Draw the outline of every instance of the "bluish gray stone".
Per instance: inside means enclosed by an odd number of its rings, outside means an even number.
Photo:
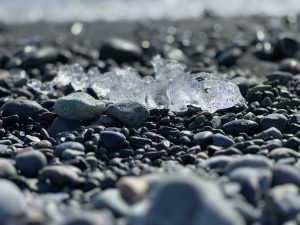
[[[24,212],[26,209],[26,205],[24,196],[16,185],[10,181],[4,179],[0,179],[0,214],[1,222],[3,222],[9,217],[14,217],[21,216]]]
[[[236,169],[229,174],[229,177],[232,182],[236,182],[240,184],[241,186],[241,192],[245,197],[249,203],[255,206],[256,206],[262,196],[270,186],[272,182],[272,173],[270,169],[253,168],[249,167],[244,167]]]
[[[226,173],[228,174],[234,170],[238,168],[245,167],[259,168],[263,169],[263,168],[267,169],[272,167],[273,163],[267,158],[263,156],[257,155],[247,155],[239,158],[237,158],[228,164],[225,169]]]
[[[262,128],[265,130],[270,129],[268,128],[274,127],[280,131],[283,132],[285,129],[288,122],[288,120],[284,115],[280,114],[277,114],[273,113],[275,114],[270,114],[262,118],[261,123]]]
[[[113,104],[107,107],[107,115],[109,115],[114,118],[129,126],[138,126],[144,122],[148,117],[150,114],[146,107],[140,103],[131,101],[126,101],[128,102],[125,102]]]
[[[153,191],[153,198],[147,210],[143,213],[141,213],[140,218],[135,219],[133,225],[164,225],[168,224],[177,225],[197,225],[201,224],[210,225],[220,224],[225,225],[241,225],[245,224],[243,218],[238,214],[230,203],[226,201],[222,193],[216,184],[201,179],[201,178],[188,174],[183,176],[177,175],[168,175],[162,178],[161,182],[157,185]]]
[[[22,174],[27,177],[36,177],[40,170],[41,169],[45,166],[46,166],[47,162],[46,156],[44,154],[37,150],[33,150],[35,151],[30,151],[21,153],[17,155],[15,159],[16,161],[16,168],[21,171]]]
[[[66,149],[70,149],[75,150],[80,152],[84,152],[85,148],[84,147],[81,143],[73,141],[67,141],[69,142],[65,142],[60,144],[55,147],[55,151],[54,152],[56,156],[61,156]]]
[[[118,190],[119,189],[108,189],[110,190],[105,190],[105,191],[98,194],[92,198],[92,203],[95,209],[107,209],[111,210],[114,215],[119,216],[123,216],[127,215],[130,211],[130,207],[124,200],[121,196]]]
[[[232,146],[235,142],[233,140],[226,136],[221,134],[214,134],[213,137],[213,145],[225,148]]]
[[[77,120],[84,120],[91,119],[97,116],[102,114],[105,111],[106,107],[104,103],[102,101],[94,99],[93,97],[88,94],[84,92],[74,92],[57,100],[54,107],[54,111],[57,115],[62,117],[66,119]]]

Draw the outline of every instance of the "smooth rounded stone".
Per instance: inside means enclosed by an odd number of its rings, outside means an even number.
[[[74,92],[66,96],[59,98],[55,103],[54,107],[54,111],[57,115],[66,119],[77,120],[84,120],[91,119],[102,114],[106,109],[106,108],[105,104],[101,101],[93,98],[93,97],[88,94],[84,92]]]
[[[79,176],[80,172],[81,171],[77,168],[73,166],[67,165],[50,165],[52,166],[47,166],[43,168],[40,172],[40,178],[44,180],[48,180],[54,185],[60,187],[62,187],[74,184],[81,180]]]
[[[121,133],[112,131],[104,131],[100,133],[100,137],[101,141],[105,147],[111,150],[118,150],[125,146],[126,137]]]
[[[57,117],[53,122],[51,127],[49,133],[50,136],[56,138],[60,134],[66,132],[80,131],[80,130],[83,125],[84,124],[80,121],[66,119],[59,117]]]
[[[118,189],[109,189],[95,195],[91,200],[94,208],[99,209],[108,209],[117,217],[128,215],[130,211],[130,207],[128,203],[123,199]]]
[[[1,107],[3,111],[3,115],[17,115],[24,118],[30,117],[33,118],[41,112],[48,111],[41,106],[41,105],[34,101],[26,100],[11,100],[7,102]]]
[[[212,138],[213,138],[213,145],[218,146],[225,148],[229,147],[233,145],[234,145],[235,142],[233,140],[226,136],[221,134],[214,134]]]
[[[270,189],[265,201],[265,208],[264,213],[267,217],[272,219],[274,221],[280,222],[280,224],[285,224],[283,222],[295,217],[300,211],[300,197],[298,193],[299,189],[298,187],[292,184],[283,184],[285,185],[280,185],[276,186],[271,189]],[[289,224],[291,223],[286,223]]]
[[[206,146],[212,143],[213,137],[213,133],[210,131],[201,131],[203,132],[196,133],[193,137],[193,142],[195,145]]]
[[[38,142],[41,140],[39,138],[31,135],[26,135],[24,139],[25,144],[26,143],[31,143]]]
[[[282,147],[282,145],[283,145],[281,140],[277,139],[273,139],[271,140],[266,142],[265,145],[260,146],[263,148],[261,149],[266,149],[271,151],[271,150]]]
[[[232,83],[236,84],[239,88],[240,91],[243,96],[246,96],[248,89],[250,85],[249,80],[244,77],[243,77],[239,76],[241,77],[236,77],[231,80]]]
[[[44,154],[37,150],[33,150],[33,151],[24,152],[19,154],[15,157],[16,164],[16,168],[26,177],[36,177],[41,169],[45,166],[46,166],[47,162],[46,156]]]
[[[254,138],[266,140],[278,139],[282,139],[282,133],[277,129],[274,127],[272,127],[268,129],[263,131],[262,132],[255,135],[254,134]]]
[[[36,50],[34,52],[23,59],[20,66],[25,69],[28,69],[38,67],[46,63],[52,63],[56,62],[59,58],[59,51],[55,48],[50,46],[46,46]]]
[[[299,170],[292,166],[288,165],[275,165],[273,169],[272,168],[273,174],[273,186],[285,184],[289,184],[289,183],[297,185],[299,188],[300,186],[300,175]]]
[[[144,148],[146,144],[147,145],[151,145],[152,141],[150,139],[146,138],[144,138],[136,136],[132,136],[128,138],[128,140],[131,145],[134,149]]]
[[[151,225],[149,224],[164,225],[168,224],[177,225],[196,225],[200,224],[211,225],[219,224],[228,225],[241,225],[246,223],[244,221],[229,202],[225,200],[224,196],[216,184],[203,180],[198,177],[186,174],[186,175],[166,175],[157,186],[152,190],[153,194],[152,200],[149,204],[149,208],[147,209],[139,215],[132,224],[135,225]]]
[[[117,38],[110,38],[110,39],[104,42],[101,46],[99,51],[100,55],[100,59],[114,59],[117,63],[136,61],[141,61],[142,57],[142,49],[135,43],[129,40]]]
[[[288,58],[283,60],[279,63],[279,68],[277,68],[281,71],[288,72],[293,74],[297,74],[300,73],[300,64],[298,60],[292,58]]]
[[[276,148],[272,150],[269,154],[269,158],[276,160],[276,161],[281,159],[293,157],[296,158],[300,158],[300,153],[292,149],[284,147],[278,147],[280,148]]]
[[[83,152],[85,151],[85,147],[81,143],[73,141],[68,141],[60,144],[55,147],[55,151],[54,152],[56,156],[60,157],[66,149],[77,150],[75,151]]]
[[[32,143],[32,147],[35,149],[46,149],[44,148],[52,149],[52,143],[50,141],[46,140],[42,140],[42,141]]]
[[[145,120],[149,117],[150,113],[147,108],[143,105],[137,102],[132,101],[128,101],[126,102],[118,103],[110,105],[107,108],[106,114],[120,121],[126,125],[128,126],[132,126],[132,127],[141,125]]]
[[[77,157],[78,156],[83,156],[86,154],[83,152],[71,149],[65,149],[62,154],[61,156],[62,158],[67,160],[69,159],[73,159]]]
[[[204,161],[200,161],[200,162],[196,164],[197,168],[200,167],[209,170],[224,170],[224,168],[226,168],[228,164],[232,162],[234,159],[230,156],[222,155],[218,155],[220,156],[215,156],[211,157]]]
[[[221,53],[217,58],[218,61],[220,65],[228,66],[229,67],[234,65],[238,59],[242,54],[242,50],[239,48],[235,47],[227,50]]]
[[[144,180],[140,178],[136,177],[131,177],[127,176],[129,177],[122,177],[118,182],[116,185],[121,195],[126,201],[130,203],[134,203],[139,201],[146,195],[149,188],[149,184]]]
[[[288,120],[284,115],[280,114],[270,114],[262,118],[261,122],[261,126],[263,130],[266,130],[272,127],[274,127],[280,131],[283,132],[285,129],[288,122]]]
[[[249,135],[251,135],[258,132],[256,131],[259,131],[259,125],[255,122],[251,120],[241,119],[237,119],[232,121],[231,121],[223,125],[223,128],[224,132],[234,135],[238,135],[241,133],[245,133]]]
[[[285,147],[291,148],[296,150],[300,150],[300,138],[296,137],[292,137],[288,139],[284,144]]]
[[[279,36],[274,48],[274,56],[281,59],[283,58],[287,58],[292,57],[296,54],[299,48],[299,45],[297,39],[292,34],[288,33],[281,33]]]
[[[261,216],[261,211],[253,206],[251,205],[247,202],[241,199],[236,198],[234,199],[233,199],[232,203],[237,212],[245,219],[247,224],[253,224],[254,222],[259,220]]]
[[[235,170],[230,173],[229,176],[230,181],[239,183],[241,186],[241,192],[245,197],[250,204],[256,206],[262,196],[270,186],[272,182],[272,173],[270,169],[253,168],[249,167],[243,167]]]
[[[7,178],[13,176],[17,174],[17,172],[13,164],[12,163],[9,159],[6,159],[0,158],[0,178]]]
[[[272,167],[273,163],[267,158],[263,156],[257,155],[248,155],[238,158],[236,158],[226,166],[225,170],[227,174],[231,173],[233,171],[238,168],[247,167],[255,168],[268,169]]]
[[[7,219],[11,217],[16,217],[20,216],[25,212],[26,208],[25,198],[22,193],[19,189],[15,184],[8,180],[2,179],[0,177],[0,213],[1,221],[3,222]]]
[[[114,219],[110,213],[109,212],[97,211],[93,211],[91,212],[85,212],[74,215],[67,219],[62,223],[59,224],[61,225],[113,225],[115,224]]]

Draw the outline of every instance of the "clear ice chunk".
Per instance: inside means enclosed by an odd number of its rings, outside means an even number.
[[[134,69],[130,68],[101,74],[97,68],[91,68],[86,74],[82,67],[76,64],[75,65],[63,66],[58,69],[56,78],[48,83],[42,83],[36,80],[31,80],[29,84],[31,87],[43,93],[50,93],[54,91],[54,86],[62,86],[71,83],[76,90],[92,87],[100,97],[114,103],[125,101],[127,100],[136,101],[145,105],[149,108],[159,108],[161,107],[168,108],[173,111],[185,111],[189,104],[200,108],[205,111],[214,112],[220,109],[230,108],[237,104],[243,104],[245,101],[236,85],[210,73],[203,73],[191,74],[185,71],[186,66],[173,60],[162,59],[159,55],[152,60],[155,72],[155,77],[147,76],[142,78]]]

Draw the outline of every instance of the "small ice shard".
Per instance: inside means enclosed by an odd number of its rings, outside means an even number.
[[[90,69],[86,74],[82,67],[77,64],[68,66],[63,66],[59,68],[56,78],[49,83],[42,83],[38,81],[31,81],[30,86],[38,91],[45,93],[53,91],[53,86],[62,86],[71,83],[76,90],[92,87],[102,98],[114,103],[117,103],[130,100],[138,102],[150,108],[157,108],[161,107],[168,108],[173,111],[183,111],[187,109],[188,105],[193,105],[211,113],[221,109],[230,108],[237,104],[243,104],[245,101],[236,85],[210,73],[201,73],[193,74],[186,72],[186,66],[175,61],[163,59],[159,56],[155,56],[152,62],[155,70],[155,77],[147,76],[142,78],[135,70],[131,68],[102,74],[95,68]]]

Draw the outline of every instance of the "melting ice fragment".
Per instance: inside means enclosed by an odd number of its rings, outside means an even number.
[[[59,68],[56,78],[49,83],[42,83],[38,81],[31,81],[30,86],[38,91],[45,93],[48,89],[48,93],[54,91],[54,86],[61,86],[71,83],[76,90],[92,87],[96,91],[98,95],[111,102],[116,103],[128,100],[136,101],[145,105],[149,108],[165,107],[173,111],[182,111],[186,110],[188,105],[193,105],[210,112],[214,112],[220,109],[229,108],[237,104],[243,104],[245,101],[236,85],[228,81],[222,79],[210,73],[203,73],[191,74],[185,71],[186,66],[173,60],[167,60],[157,56],[152,61],[155,70],[155,74],[154,78],[150,76],[142,77],[132,68],[101,74],[97,69],[93,68],[86,73],[84,72],[83,68],[76,64],[75,65],[63,66]]]

